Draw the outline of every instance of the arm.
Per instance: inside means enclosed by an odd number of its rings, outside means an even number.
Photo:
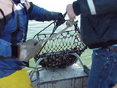
[[[78,1],[74,1],[72,4],[73,6],[73,10],[76,15],[82,14],[83,15],[98,15],[105,14],[111,12],[116,12],[117,10],[117,0],[76,0]]]
[[[28,8],[29,20],[44,21],[49,21],[54,20],[58,20],[58,23],[61,22],[59,25],[63,23],[64,23],[64,20],[65,21],[63,16],[62,13],[58,12],[47,11],[47,10],[36,5],[34,5],[31,1],[30,3],[27,1],[28,4],[26,5],[29,6]],[[62,22],[61,20],[62,18],[63,20]]]
[[[35,6],[32,2],[28,2],[27,0],[27,4],[26,2],[28,10],[29,20],[43,21],[44,21],[44,15],[43,17],[44,14],[47,10],[36,5]]]

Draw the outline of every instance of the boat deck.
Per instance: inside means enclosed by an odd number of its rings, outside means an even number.
[[[41,71],[39,71],[39,79],[33,82],[32,83],[34,87],[35,88],[86,88],[87,84],[88,75],[84,72],[82,68],[80,68],[77,64],[73,64],[73,65],[64,69],[56,69],[52,70],[51,68],[51,70],[47,70],[45,69]],[[36,76],[35,76],[31,79],[36,79]]]

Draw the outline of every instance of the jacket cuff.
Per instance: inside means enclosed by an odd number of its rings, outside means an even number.
[[[12,51],[12,57],[13,57],[17,58],[18,56],[18,46],[11,45]]]
[[[81,14],[80,5],[78,2],[79,1],[75,1],[74,3],[73,1],[73,9],[76,15],[77,15]]]

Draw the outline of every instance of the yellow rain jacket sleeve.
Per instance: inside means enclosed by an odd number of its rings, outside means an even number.
[[[33,88],[33,87],[30,81],[29,76],[26,69],[24,68],[21,70],[17,71],[9,76],[5,77],[0,79],[0,88]]]

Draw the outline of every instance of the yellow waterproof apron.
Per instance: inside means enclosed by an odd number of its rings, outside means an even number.
[[[0,88],[33,88],[33,87],[30,81],[29,76],[26,69],[24,68],[21,70],[17,71],[9,76],[5,77],[0,79]]]

